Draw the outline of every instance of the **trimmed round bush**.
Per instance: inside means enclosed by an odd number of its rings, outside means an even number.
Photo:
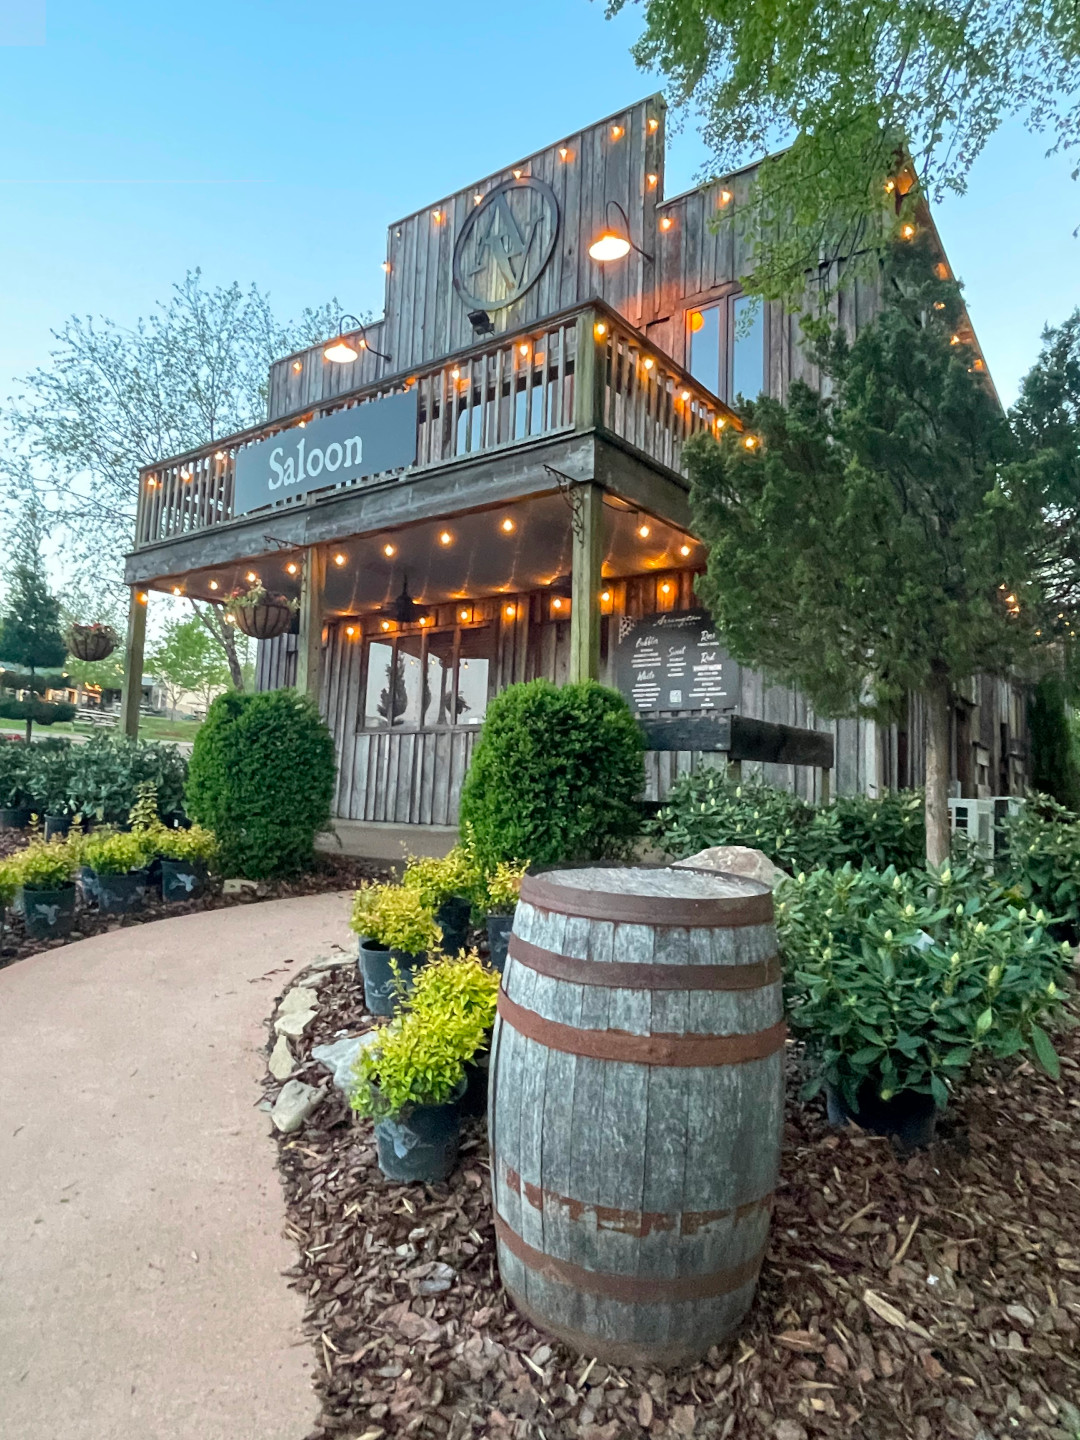
[[[544,864],[621,858],[641,827],[640,799],[644,788],[643,736],[623,697],[592,681],[558,687],[544,679],[510,687],[491,702],[461,795],[462,830],[471,830],[478,858],[490,868],[503,860]]]
[[[333,740],[313,701],[289,688],[252,695],[226,691],[213,702],[194,742],[185,801],[188,815],[217,834],[224,873],[258,879],[294,875],[312,864],[315,834],[329,826],[336,769]]]

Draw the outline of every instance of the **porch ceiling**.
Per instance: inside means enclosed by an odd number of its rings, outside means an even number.
[[[570,571],[572,534],[569,502],[557,493],[344,540],[327,547],[326,613],[340,615],[364,614],[394,599],[407,579],[410,594],[427,604],[541,590]],[[703,549],[685,532],[611,495],[605,495],[603,577],[613,579],[660,570],[685,569],[703,563]],[[302,552],[285,547],[275,553],[223,566],[203,568],[153,583],[152,588],[206,600],[220,599],[255,574],[267,588],[298,596],[300,575],[287,569],[302,562]]]

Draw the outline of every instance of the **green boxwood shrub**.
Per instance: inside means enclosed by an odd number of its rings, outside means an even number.
[[[925,829],[921,791],[889,792],[875,799],[859,795],[840,796],[829,806],[815,807],[785,790],[757,781],[735,782],[719,768],[703,768],[680,778],[647,830],[658,845],[675,858],[685,858],[702,849],[720,845],[746,845],[760,850],[791,875],[820,868],[838,868],[847,863],[906,869],[922,864],[925,856]]]
[[[0,719],[15,720],[30,720],[36,724],[46,726],[59,722],[67,722],[73,720],[76,714],[76,707],[73,703],[66,701],[51,702],[42,700],[35,695],[25,699],[19,699],[12,696],[0,696]]]
[[[187,814],[217,834],[224,873],[255,879],[294,875],[312,864],[315,834],[329,825],[336,770],[333,740],[313,701],[289,688],[252,695],[226,691],[213,702],[195,738],[186,793]]]
[[[536,864],[585,861],[623,856],[639,831],[641,822],[639,803],[644,786],[643,738],[629,707],[619,694],[591,681],[558,687],[543,679],[510,687],[491,702],[462,792],[461,826],[471,828],[478,858],[488,868],[502,861],[526,861]]]

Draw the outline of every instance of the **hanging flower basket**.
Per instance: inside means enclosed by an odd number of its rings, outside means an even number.
[[[256,584],[246,591],[240,590],[234,591],[227,599],[226,603],[238,629],[250,637],[262,640],[268,640],[289,632],[293,618],[298,608],[298,602],[284,595],[268,592],[263,586]]]
[[[119,639],[112,627],[105,624],[72,624],[66,636],[69,652],[78,659],[91,663],[106,659],[116,648]]]
[[[291,626],[293,612],[288,606],[274,603],[265,603],[249,606],[236,603],[232,608],[237,628],[250,637],[263,640],[268,640],[287,633]]]

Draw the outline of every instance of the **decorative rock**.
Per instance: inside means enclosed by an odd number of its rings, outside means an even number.
[[[312,1047],[311,1056],[332,1071],[334,1086],[348,1095],[354,1087],[353,1071],[357,1057],[360,1051],[373,1043],[379,1031],[372,1030],[358,1037],[343,1036],[330,1044]]]
[[[281,1015],[274,1021],[274,1029],[276,1034],[296,1038],[302,1035],[307,1026],[315,1017],[316,1013],[315,1009],[291,1011]]]
[[[314,1008],[318,1002],[318,995],[316,990],[303,986],[297,986],[287,992],[280,1003],[278,1013],[282,1015]]]
[[[274,1125],[283,1135],[296,1132],[324,1098],[325,1092],[296,1080],[289,1080],[283,1087],[270,1114]]]
[[[268,1069],[275,1079],[285,1081],[294,1069],[294,1059],[285,1034],[280,1034],[268,1061]]]
[[[223,894],[227,895],[245,893],[257,893],[258,882],[240,878],[228,878],[223,881]]]
[[[774,889],[780,880],[790,877],[758,849],[736,845],[710,847],[674,864],[676,869],[680,867],[702,870],[714,870],[743,876],[769,885]]]

